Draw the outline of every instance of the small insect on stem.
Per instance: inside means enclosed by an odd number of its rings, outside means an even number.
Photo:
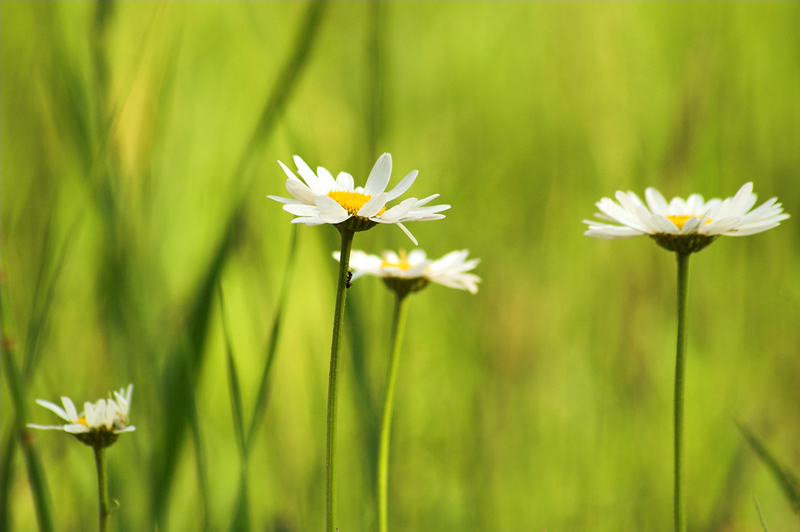
[[[346,284],[346,288],[350,288],[351,286],[351,282],[353,274],[351,271],[348,271]]]

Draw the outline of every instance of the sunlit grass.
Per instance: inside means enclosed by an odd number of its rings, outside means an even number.
[[[754,181],[761,200],[777,195],[791,215],[800,213],[799,7],[794,4],[651,4],[449,3],[333,3],[322,11],[297,3],[120,3],[98,20],[95,3],[2,3],[0,25],[0,147],[2,258],[29,414],[35,397],[96,397],[133,381],[136,387],[136,433],[108,453],[110,491],[122,504],[112,523],[121,531],[147,530],[160,517],[170,530],[229,529],[237,502],[241,463],[230,400],[227,357],[218,292],[220,279],[246,423],[254,419],[267,355],[272,357],[268,400],[248,457],[249,520],[253,530],[319,530],[324,524],[324,417],[337,233],[298,227],[295,269],[281,297],[292,235],[286,215],[264,196],[285,193],[277,161],[300,153],[312,167],[348,168],[362,184],[376,156],[391,150],[400,177],[418,167],[417,197],[437,192],[452,208],[445,221],[408,227],[433,257],[462,246],[481,258],[482,290],[474,297],[443,290],[416,295],[408,320],[392,445],[390,524],[393,530],[664,530],[671,517],[670,419],[674,354],[674,266],[656,246],[589,241],[580,233],[596,199],[613,191],[657,187],[670,197],[701,189],[708,197],[730,196],[743,182]],[[686,395],[688,518],[700,530],[761,530],[751,497],[755,496],[770,530],[793,530],[798,522],[784,491],[742,438],[732,418],[746,424],[789,471],[798,472],[800,341],[800,241],[794,217],[773,231],[736,242],[718,241],[693,262]],[[349,289],[341,388],[339,527],[342,531],[375,529],[374,482],[380,398],[386,372],[391,296],[376,279],[364,279]],[[55,530],[80,530],[97,501],[94,468],[69,443],[36,437],[31,441],[46,472]],[[0,529],[35,530],[37,520],[22,452],[9,450],[14,416],[5,367],[0,394],[2,456],[13,452]],[[400,230],[359,233],[358,248],[372,252],[408,245]],[[170,385],[166,370],[192,359],[199,365],[193,379]],[[174,461],[173,480],[166,483],[160,460]],[[197,465],[206,467],[206,516]],[[284,297],[280,335],[271,332]],[[107,83],[97,83],[98,61],[107,69]],[[197,410],[195,438],[189,423],[191,402]],[[168,422],[169,407],[175,409],[183,429]]]

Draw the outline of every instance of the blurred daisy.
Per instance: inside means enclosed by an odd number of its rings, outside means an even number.
[[[106,447],[115,442],[121,433],[134,431],[136,427],[129,425],[129,412],[133,385],[129,384],[127,389],[123,388],[113,392],[114,398],[101,399],[95,403],[85,402],[83,411],[79,413],[71,399],[65,396],[61,398],[63,407],[42,399],[37,399],[36,403],[52,411],[68,423],[63,425],[46,425],[28,424],[29,428],[61,430],[74,435],[85,444],[95,447]]]
[[[390,208],[386,208],[387,203],[396,199],[408,190],[416,178],[418,171],[414,170],[389,192],[385,191],[389,181],[392,167],[391,154],[385,153],[377,159],[364,187],[355,187],[352,175],[341,171],[335,179],[327,169],[318,166],[316,175],[298,155],[293,158],[304,183],[284,164],[278,161],[287,176],[286,189],[293,198],[286,198],[270,195],[269,198],[284,203],[284,210],[296,216],[291,223],[304,223],[308,226],[324,224],[340,225],[353,231],[364,231],[380,223],[397,224],[416,245],[416,240],[402,222],[437,220],[445,217],[440,212],[449,209],[449,205],[425,206],[440,195],[434,194],[423,199],[409,198]]]
[[[382,278],[387,285],[394,290],[403,294],[418,291],[431,282],[458,289],[467,290],[473,294],[478,292],[477,284],[481,281],[479,277],[468,272],[476,267],[480,260],[476,259],[467,260],[468,250],[454,251],[437,260],[428,259],[424,250],[416,249],[407,254],[402,249],[399,254],[392,251],[385,251],[381,257],[356,250],[351,253],[350,266],[353,272],[352,281],[364,275],[374,275]],[[339,260],[339,252],[333,252],[334,259]]]
[[[629,238],[647,234],[664,248],[681,253],[691,253],[701,250],[720,236],[743,236],[762,232],[777,226],[782,221],[789,217],[774,197],[753,210],[749,210],[755,205],[757,196],[752,191],[753,183],[745,183],[733,198],[704,200],[700,194],[693,194],[686,200],[676,196],[668,203],[658,190],[649,187],[645,192],[646,206],[635,193],[617,191],[616,196],[618,203],[608,198],[601,199],[596,205],[602,214],[596,214],[596,218],[621,225],[585,220],[590,228],[583,234],[593,237],[612,240]]]

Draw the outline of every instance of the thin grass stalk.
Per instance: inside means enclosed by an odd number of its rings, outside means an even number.
[[[354,236],[354,232],[339,226],[341,236],[340,257],[331,348],[328,391],[326,445],[326,532],[336,532],[336,471],[335,466],[338,392],[339,354],[341,343],[341,333],[343,325],[350,256]]]
[[[94,452],[98,483],[99,515],[99,532],[107,532],[109,525],[111,512],[110,512],[108,491],[107,478],[107,471],[105,457],[105,449],[99,445],[94,447]]]
[[[399,358],[405,326],[407,305],[407,294],[401,295],[398,291],[395,295],[395,300],[392,327],[392,348],[387,371],[383,409],[383,413],[380,436],[378,466],[378,514],[379,532],[388,532],[388,484],[389,454],[393,408],[393,400],[399,362]]]
[[[245,434],[245,450],[249,453],[259,426],[268,405],[268,399],[270,387],[270,376],[274,361],[276,352],[290,287],[293,276],[297,253],[298,225],[294,224],[292,229],[286,263],[284,278],[281,286],[277,305],[269,339],[266,344],[265,353],[265,362],[251,419]]]
[[[0,346],[6,376],[13,405],[16,425],[14,429],[23,451],[30,485],[32,492],[40,532],[50,532],[54,530],[50,505],[50,500],[45,473],[33,444],[33,438],[28,432],[26,425],[27,418],[23,380],[14,358],[14,337],[11,333],[8,296],[6,292],[5,281],[0,292]]]
[[[688,285],[688,269],[689,253],[676,253],[678,266],[678,325],[674,401],[674,528],[676,532],[685,532],[686,528],[685,501],[685,489],[684,436],[683,432],[684,416],[685,365],[687,345],[686,320]]]
[[[77,220],[70,228],[66,240],[58,254],[53,272],[47,284],[41,304],[39,295],[45,276],[45,267],[48,262],[52,229],[52,215],[42,243],[41,262],[34,291],[33,302],[34,312],[28,324],[23,358],[22,375],[22,388],[27,389],[38,365],[40,340],[44,328],[48,320],[57,282],[60,276],[70,242],[77,226]],[[3,441],[0,463],[0,530],[8,530],[10,526],[10,509],[9,505],[10,485],[13,475],[18,423],[16,418]]]
[[[737,426],[750,447],[767,467],[790,503],[795,513],[800,514],[800,479],[776,458],[774,454],[770,452],[762,441],[750,430],[742,424],[737,422]]]
[[[761,524],[764,531],[765,532],[769,532],[764,518],[759,505],[755,497],[753,497],[753,499],[759,518]]]

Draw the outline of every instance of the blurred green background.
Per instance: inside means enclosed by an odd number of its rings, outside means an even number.
[[[691,259],[686,440],[690,531],[761,531],[752,496],[757,498],[772,531],[798,530],[798,518],[774,477],[745,443],[733,420],[747,424],[789,471],[800,472],[800,237],[800,4],[366,3],[1,3],[0,153],[3,273],[9,302],[5,325],[15,332],[14,359],[23,372],[28,422],[54,423],[54,415],[32,403],[36,398],[94,400],[133,381],[133,432],[108,451],[111,496],[120,500],[114,530],[228,530],[237,511],[242,466],[233,415],[223,321],[227,324],[247,421],[252,416],[284,282],[286,294],[266,397],[247,468],[248,504],[234,527],[280,531],[320,530],[324,523],[325,404],[338,234],[333,227],[296,228],[296,266],[287,278],[293,218],[265,195],[284,195],[284,175],[276,161],[300,155],[312,166],[353,173],[361,185],[379,153],[393,153],[393,183],[415,168],[421,173],[409,196],[436,194],[453,207],[445,220],[408,225],[432,257],[463,247],[483,260],[476,272],[485,279],[477,296],[434,285],[411,300],[397,390],[390,477],[390,524],[393,530],[662,531],[672,527],[672,398],[675,332],[675,258],[646,238],[611,243],[583,237],[584,224],[603,195],[655,186],[668,197],[700,192],[708,198],[730,196],[751,179],[761,201],[777,195],[793,218],[762,235],[722,239]],[[388,354],[391,295],[377,279],[364,278],[350,289],[339,410],[339,530],[375,530],[374,463],[377,415]],[[90,449],[63,434],[36,432],[30,441],[45,469],[56,530],[87,530],[96,526],[96,479]],[[12,429],[14,416],[5,366],[2,389],[3,527],[33,531],[37,521],[25,466]],[[381,226],[356,236],[355,248],[373,252],[412,245],[397,227]]]

